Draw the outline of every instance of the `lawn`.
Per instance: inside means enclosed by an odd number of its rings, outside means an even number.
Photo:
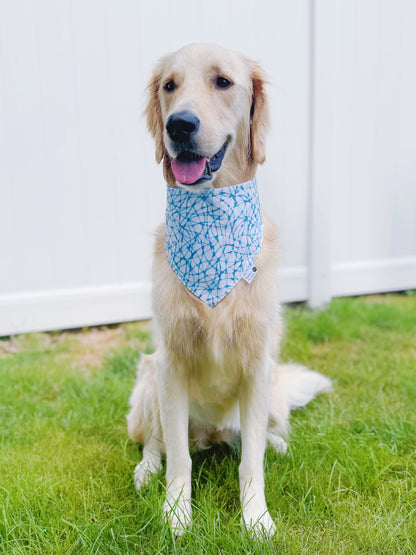
[[[266,493],[269,509],[277,524],[277,536],[261,545],[241,530],[238,496],[238,453],[224,446],[193,454],[193,487],[194,527],[181,538],[174,539],[162,519],[163,473],[157,475],[141,493],[134,490],[133,470],[141,456],[139,448],[128,439],[125,418],[140,351],[152,352],[150,327],[144,322],[70,332],[39,333],[0,339],[0,553],[40,553],[44,554],[113,553],[294,553],[416,553],[416,296],[411,293],[334,300],[322,313],[298,306],[286,309],[287,333],[282,352],[282,360],[302,362],[334,379],[334,393],[322,395],[305,408],[292,413],[288,455],[280,456],[268,448],[265,460]]]

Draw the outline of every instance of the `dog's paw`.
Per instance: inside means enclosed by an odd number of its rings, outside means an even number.
[[[157,473],[160,468],[160,465],[146,460],[142,460],[136,467],[134,471],[134,483],[137,490],[139,490],[149,482],[153,474]]]
[[[187,499],[182,495],[177,499],[173,501],[172,497],[168,495],[164,503],[164,507],[163,508],[165,517],[170,526],[172,531],[175,535],[180,536],[190,527],[192,520],[192,511],[190,499]]]
[[[255,488],[253,482],[251,482],[243,488],[244,494],[242,498],[242,520],[249,534],[260,540],[265,540],[272,537],[276,531],[276,527],[269,513],[265,502],[263,489],[259,487]]]
[[[276,530],[276,526],[269,513],[266,509],[263,514],[256,519],[252,515],[248,515],[243,512],[243,522],[249,534],[255,537],[260,541],[269,539],[275,534]]]
[[[275,434],[268,436],[268,440],[270,444],[271,444],[278,454],[283,455],[285,455],[287,451],[288,447],[288,445],[286,441],[279,435]]]

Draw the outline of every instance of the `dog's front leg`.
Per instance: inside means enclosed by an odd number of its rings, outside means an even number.
[[[188,434],[189,418],[188,384],[186,379],[181,371],[171,367],[162,356],[158,365],[158,384],[161,420],[166,451],[167,468],[166,473],[166,497],[164,505],[164,511],[174,533],[180,535],[184,532],[186,527],[191,524],[191,460],[189,452],[189,438]]]
[[[246,527],[260,538],[264,536],[268,537],[274,534],[276,527],[267,509],[264,491],[264,474],[263,467],[268,417],[269,389],[270,374],[269,361],[262,361],[258,368],[249,376],[245,378],[241,387],[240,398],[240,419],[242,450],[241,463],[239,468],[240,486],[240,494],[242,506],[243,520]]]

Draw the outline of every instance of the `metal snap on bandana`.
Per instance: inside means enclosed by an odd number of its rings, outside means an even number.
[[[193,294],[212,307],[222,300],[243,277],[250,283],[258,270],[252,265],[259,252],[263,241],[263,224],[256,181],[255,177],[252,181],[232,186],[196,192],[168,187],[167,192],[166,227],[166,253],[170,266],[181,281]]]

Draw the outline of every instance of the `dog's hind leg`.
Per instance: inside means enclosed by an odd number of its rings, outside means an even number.
[[[150,481],[151,477],[161,469],[161,454],[159,450],[158,440],[151,438],[148,444],[144,445],[143,450],[143,457],[141,462],[135,467],[134,474],[134,482],[137,490],[139,490]]]
[[[287,445],[286,441],[289,429],[289,419],[290,411],[303,406],[310,402],[314,397],[320,393],[332,391],[332,384],[330,379],[315,371],[311,370],[307,367],[295,364],[286,364],[278,365],[276,364],[273,369],[269,392],[269,417],[267,433],[267,440],[274,447],[278,453],[285,454],[287,449]]]
[[[132,440],[143,444],[143,459],[136,467],[134,471],[134,479],[135,485],[138,490],[146,484],[150,479],[161,467],[161,454],[164,450],[163,434],[160,421],[159,401],[157,387],[156,374],[155,355],[142,355],[138,368],[137,380],[129,401],[131,409],[127,417],[129,435]]]
[[[290,409],[284,391],[280,387],[280,366],[274,363],[269,390],[269,414],[267,430],[267,442],[280,454],[284,455],[288,449],[287,440],[289,428],[289,421]]]

